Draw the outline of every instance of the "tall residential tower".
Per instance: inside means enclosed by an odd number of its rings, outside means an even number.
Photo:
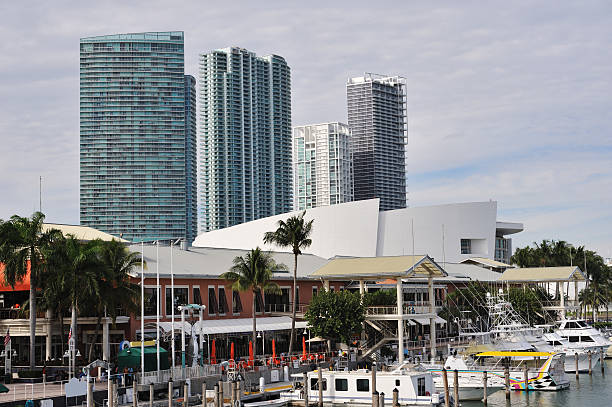
[[[227,227],[260,218],[292,211],[291,144],[291,106],[290,69],[282,57],[275,55],[260,57],[244,49],[232,47],[200,55],[199,101],[200,105],[200,233]]]
[[[371,74],[362,77],[348,79],[347,90],[348,124],[352,132],[351,142],[353,153],[354,181],[354,200],[361,200],[375,198],[380,198],[380,210],[390,210],[406,207],[406,190],[405,147],[407,139],[406,98],[406,84],[405,79],[397,76],[387,77]]]
[[[195,200],[196,175],[194,79],[184,74],[184,32],[149,32],[143,33],[108,35],[80,39],[80,218],[82,224],[133,241],[182,238],[190,241],[196,234],[195,207],[189,200]]]
[[[334,122],[313,125],[297,126],[293,128],[293,166],[294,188],[294,209],[299,210],[353,201],[352,153],[350,147],[350,131],[346,124]]]

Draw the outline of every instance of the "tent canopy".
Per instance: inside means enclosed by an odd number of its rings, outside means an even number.
[[[130,368],[138,369],[141,365],[141,347],[130,347],[119,352],[118,357],[118,365],[119,369]],[[153,371],[157,370],[157,346],[144,347],[145,365],[145,371]],[[164,349],[160,347],[160,367],[162,370],[169,369],[168,352]]]

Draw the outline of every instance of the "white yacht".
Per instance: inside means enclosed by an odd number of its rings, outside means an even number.
[[[574,369],[570,371],[575,371],[573,360],[574,354],[588,354],[590,350],[592,359],[591,364],[593,368],[599,362],[601,354],[605,354],[612,343],[597,329],[589,325],[586,321],[578,319],[565,319],[557,323],[558,327],[554,332],[566,341],[568,363],[566,363],[566,369]],[[586,364],[579,364],[579,370],[584,371],[588,370],[588,359]]]
[[[444,403],[444,396],[436,392],[431,373],[426,371],[403,370],[391,372],[376,372],[376,390],[372,388],[372,374],[370,370],[363,369],[352,371],[338,371],[321,369],[322,381],[322,393],[324,405],[329,406],[341,404],[352,406],[372,406],[372,390],[384,393],[385,404],[391,404],[394,389],[398,390],[399,406],[438,406]],[[307,372],[307,384],[302,383],[299,379],[294,382],[293,390],[281,393],[281,400],[289,401],[304,400],[305,392],[308,392],[309,403],[315,403],[319,401],[318,371]]]

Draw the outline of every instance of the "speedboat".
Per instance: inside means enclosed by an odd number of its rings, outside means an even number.
[[[355,406],[372,406],[372,394],[374,390],[384,394],[387,404],[392,400],[394,390],[398,390],[398,401],[400,406],[440,406],[444,401],[444,397],[435,391],[432,373],[425,371],[418,371],[402,369],[391,372],[376,372],[376,388],[372,389],[372,371],[365,369],[350,371],[335,371],[321,368],[323,405],[330,406],[340,404]],[[319,372],[315,370],[307,373],[307,384],[298,378],[294,383],[293,390],[281,393],[281,400],[291,401],[304,400],[306,391],[311,404],[319,401]]]
[[[488,351],[476,354],[472,356],[466,355],[462,357],[449,356],[444,365],[449,377],[453,376],[453,371],[458,370],[460,393],[462,377],[467,382],[481,380],[486,370],[488,379],[494,389],[498,386],[505,388],[505,367],[508,366],[509,372],[509,384],[511,389],[520,390],[556,391],[569,388],[569,380],[563,369],[564,353],[505,351]],[[442,366],[428,368],[429,370],[439,374],[442,370]],[[483,394],[483,387],[480,387],[480,399]]]

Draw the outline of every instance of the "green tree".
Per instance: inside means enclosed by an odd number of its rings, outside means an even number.
[[[267,293],[280,294],[281,290],[277,283],[272,281],[274,271],[283,270],[287,268],[282,264],[277,264],[270,253],[262,251],[259,246],[244,255],[235,257],[233,261],[233,265],[228,272],[223,273],[220,277],[229,282],[232,290],[243,292],[247,291],[251,291],[252,295],[252,335],[253,349],[255,354],[257,349],[256,342],[257,333],[256,328],[256,299],[258,292],[263,297],[263,293]]]
[[[508,300],[516,312],[526,321],[531,325],[544,324],[551,320],[555,320],[543,310],[543,302],[551,300],[550,299],[543,289],[539,288],[532,288],[530,287],[525,289],[517,287],[511,287],[508,292]]]
[[[29,218],[13,215],[8,222],[0,222],[0,262],[4,264],[4,279],[11,287],[15,286],[16,282],[21,281],[30,273],[29,313],[30,325],[30,336],[29,365],[32,370],[35,366],[35,334],[37,309],[36,304],[36,292],[44,281],[45,275],[48,269],[44,253],[51,246],[54,241],[61,237],[61,232],[54,230],[43,231],[44,214],[36,212]]]
[[[363,295],[363,303],[365,307],[374,306],[393,306],[397,304],[397,291],[394,287],[394,289],[385,289],[367,292]]]
[[[87,304],[101,301],[100,292],[100,283],[103,272],[103,267],[98,255],[99,247],[99,241],[82,242],[72,235],[68,235],[55,243],[49,251],[48,257],[49,265],[54,268],[59,275],[60,283],[70,299],[72,335],[75,341],[75,346],[78,346],[77,319],[80,305],[85,308]]]
[[[353,293],[345,290],[338,292],[323,291],[317,294],[312,300],[305,315],[308,324],[311,328],[311,332],[315,335],[330,340],[338,340],[345,343],[349,343],[353,336],[361,334],[362,328],[362,324],[365,320],[365,308],[358,293]]]
[[[305,222],[304,218],[306,210],[302,214],[288,218],[287,221],[279,220],[277,229],[272,232],[265,232],[264,239],[264,243],[272,243],[282,247],[291,247],[294,257],[293,288],[293,300],[292,319],[289,349],[289,354],[292,354],[295,337],[295,324],[297,309],[297,279],[298,257],[305,248],[309,247],[312,243],[310,236],[312,232],[313,220]]]
[[[141,255],[136,252],[130,252],[124,244],[114,239],[110,241],[96,241],[98,258],[101,263],[101,274],[98,282],[99,300],[89,304],[93,309],[93,313],[97,316],[97,321],[93,340],[90,346],[88,359],[91,363],[93,356],[93,344],[97,342],[100,334],[101,322],[103,317],[111,317],[113,325],[120,311],[128,315],[138,310],[138,303],[140,296],[139,285],[130,281],[130,272],[141,266]]]

